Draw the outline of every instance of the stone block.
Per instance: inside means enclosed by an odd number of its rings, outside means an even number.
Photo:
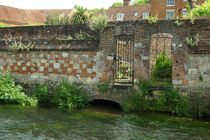
[[[49,67],[49,63],[46,63],[45,66],[48,67]]]
[[[62,57],[67,58],[68,58],[68,53],[62,53]]]
[[[18,67],[16,66],[15,65],[14,70],[18,70]]]
[[[19,60],[17,63],[18,66],[21,66],[22,64]]]
[[[31,63],[29,62],[27,62],[26,65],[27,66],[29,67]]]
[[[141,60],[144,60],[142,61],[146,60],[150,60],[150,56],[141,56]]]
[[[58,62],[62,64],[66,63],[65,62],[64,60],[59,60]]]
[[[106,56],[106,59],[109,60],[114,60],[114,57],[112,56]]]
[[[53,69],[52,68],[48,68],[48,72],[53,72]]]
[[[44,67],[39,67],[39,71],[42,72],[44,71]]]
[[[68,63],[64,63],[64,67],[66,68],[70,66],[69,65]]]
[[[46,59],[42,59],[41,62],[42,63],[47,63],[47,60]]]
[[[183,81],[182,83],[182,80],[172,80],[173,85],[182,85]]]
[[[136,42],[135,44],[135,48],[144,48],[141,42]]]
[[[93,69],[89,69],[91,68],[87,69],[87,73],[92,73],[93,71]]]
[[[68,64],[74,64],[74,61],[72,60],[68,62],[70,63]]]
[[[24,56],[21,54],[19,54],[19,57],[22,58]]]
[[[60,63],[54,63],[53,66],[53,68],[58,69],[60,68]]]
[[[207,65],[203,65],[199,66],[199,71],[202,73],[207,71]]]
[[[82,64],[82,68],[87,68],[87,64]]]
[[[26,67],[22,67],[22,71],[26,71]]]
[[[31,71],[35,71],[35,68],[31,68]]]
[[[103,74],[101,72],[97,72],[96,75],[97,78],[101,78]]]
[[[72,69],[68,68],[67,71],[69,73],[73,72],[72,71]]]
[[[73,66],[74,69],[79,69],[79,65],[81,65],[79,63],[75,63]]]
[[[58,69],[57,72],[61,73],[62,71],[62,69]]]
[[[189,75],[194,75],[198,74],[198,70],[193,68],[194,69],[189,69],[188,72]]]

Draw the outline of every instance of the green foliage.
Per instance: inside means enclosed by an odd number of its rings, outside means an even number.
[[[163,53],[161,53],[156,60],[156,62],[153,72],[153,78],[156,79],[170,79],[171,82],[172,72],[172,63],[171,58],[170,60],[165,52]]]
[[[159,103],[163,105],[166,105],[169,109],[169,111],[173,112],[173,109],[174,111],[179,102],[181,97],[180,96],[179,92],[175,89],[174,88],[164,87],[164,89],[160,94],[159,99]]]
[[[124,100],[121,104],[121,106],[124,112],[133,112],[142,111],[146,110],[146,103],[147,103],[144,96],[142,96],[139,94],[131,94],[127,96],[126,100]]]
[[[81,6],[79,6],[75,5],[73,11],[72,10],[71,24],[88,24],[92,16],[92,15],[89,11],[89,10]]]
[[[204,16],[210,16],[210,2],[206,2],[208,1],[205,2],[201,5],[196,5],[195,9],[192,10],[192,12],[193,16],[197,17]]]
[[[74,35],[76,40],[93,40],[97,37],[96,36],[88,34],[87,32],[81,31],[78,33],[77,33]]]
[[[10,25],[6,24],[0,23],[0,28],[3,27],[10,27]]]
[[[203,100],[199,97],[193,98],[195,99],[187,97],[182,97],[179,102],[177,108],[176,106],[175,112],[178,116],[190,118],[194,118],[203,117],[208,115],[208,109],[207,104],[205,104]]]
[[[63,25],[70,24],[70,20],[68,15],[64,14],[48,14],[46,18],[45,24],[50,25]]]
[[[101,92],[105,92],[110,88],[110,84],[107,82],[103,83],[98,83],[97,86]]]
[[[177,27],[181,25],[181,22],[178,20],[176,20],[175,23]]]
[[[116,2],[112,4],[112,7],[116,7],[123,6],[123,3],[121,2]]]
[[[157,23],[158,19],[158,18],[157,14],[156,16],[152,17],[154,16],[149,16],[145,18],[148,20],[149,24],[153,24]]]
[[[37,99],[39,103],[49,103],[50,101],[50,97],[48,87],[42,84],[39,85],[39,86],[33,89],[33,93],[34,95]]]
[[[57,85],[54,90],[55,94],[53,100],[54,103],[59,107],[64,107],[74,110],[72,109],[84,108],[87,102],[86,96],[84,91],[80,88],[71,84],[66,82],[62,82]]]
[[[11,104],[17,104],[28,105],[35,106],[37,104],[37,100],[32,98],[28,96],[23,92],[23,88],[19,85],[15,85],[15,83],[13,79],[11,79],[10,75],[7,73],[4,77],[1,73],[0,76],[0,102]]]
[[[197,32],[197,34],[190,38],[187,37],[185,40],[188,46],[193,47],[198,47],[198,43],[200,42],[200,38],[199,40],[200,36]]]
[[[149,2],[149,0],[134,0],[132,3],[132,5],[139,5],[148,4]]]
[[[139,94],[143,96],[149,95],[152,96],[152,92],[153,88],[151,81],[145,80],[143,80],[139,78],[138,86],[139,90]]]
[[[106,16],[100,15],[101,16],[93,17],[91,25],[91,29],[94,30],[99,30],[103,31],[103,30],[107,25],[107,20]]]
[[[210,16],[210,2],[205,2],[201,5],[196,5],[195,8],[191,9],[189,5],[186,7],[188,12],[188,15],[187,15],[182,18],[186,19],[190,19],[192,24],[194,24],[194,21],[196,17],[209,16]]]

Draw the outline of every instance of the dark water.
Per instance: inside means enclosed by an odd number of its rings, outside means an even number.
[[[52,108],[25,107],[13,105],[0,105],[0,140],[40,140],[47,139],[51,140],[55,139],[64,140],[102,140],[106,139],[121,140],[134,140],[149,139],[162,140],[166,139],[173,140],[177,139],[190,140],[198,140],[202,139],[206,140],[210,139],[210,122],[190,121],[192,120],[182,119],[162,114],[143,113],[125,114],[118,110],[111,110],[110,108],[106,108],[102,106],[92,107],[91,106],[87,109],[82,110],[74,112],[68,110]]]

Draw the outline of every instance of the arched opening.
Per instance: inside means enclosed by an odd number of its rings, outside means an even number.
[[[171,57],[171,50],[173,35],[166,33],[156,33],[158,34],[153,34],[151,39],[150,52],[150,72],[152,72],[154,68],[155,62],[157,58],[160,54],[161,53],[165,52],[168,56],[170,59]]]
[[[119,103],[113,101],[101,99],[96,99],[94,100],[93,100],[89,102],[90,106],[92,109],[95,109],[103,111],[107,112],[105,111],[112,112],[121,112],[122,110],[122,109]]]

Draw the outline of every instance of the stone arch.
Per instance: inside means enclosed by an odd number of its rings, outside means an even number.
[[[120,104],[120,103],[117,102],[112,100],[104,99],[95,99],[88,102],[93,105],[100,105],[98,106],[102,105],[107,107],[110,108],[115,109],[113,108],[117,109],[121,109],[122,111],[122,108]]]
[[[150,74],[153,71],[156,59],[160,54],[161,52],[165,52],[168,56],[170,59],[172,55],[171,54],[171,48],[172,50],[171,46],[172,46],[173,35],[168,33],[156,33],[154,34],[153,34],[151,38],[150,51]]]

